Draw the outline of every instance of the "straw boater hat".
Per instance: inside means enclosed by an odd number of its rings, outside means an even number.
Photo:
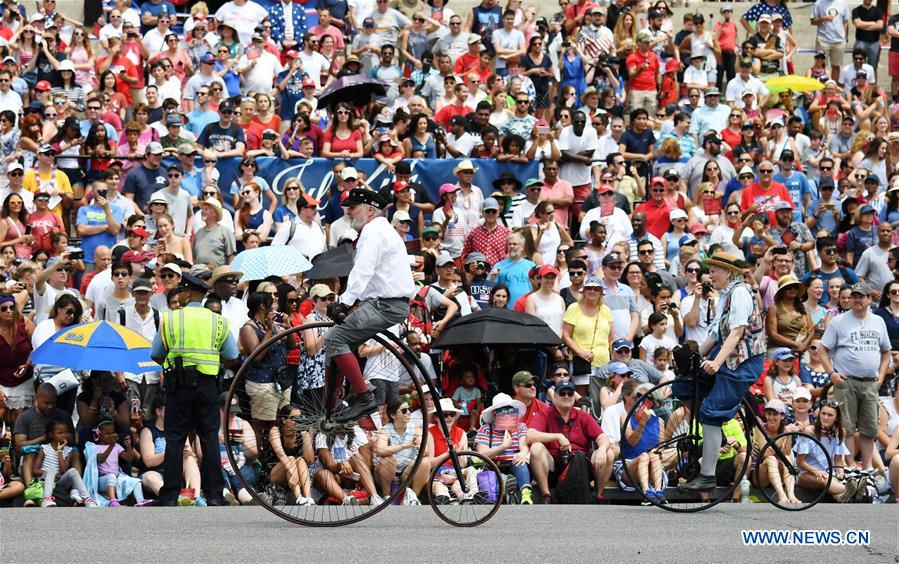
[[[774,296],[776,296],[786,289],[792,287],[798,287],[801,299],[804,299],[807,291],[807,287],[803,284],[792,275],[786,275],[778,279],[778,288]]]
[[[743,274],[746,268],[745,264],[741,259],[730,253],[722,251],[716,251],[713,256],[708,258],[704,261],[706,265],[726,269],[738,274]]]

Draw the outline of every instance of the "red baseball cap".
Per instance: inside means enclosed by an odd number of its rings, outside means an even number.
[[[667,184],[667,182],[665,178],[661,176],[658,176],[651,179],[651,185],[661,184],[663,186]]]
[[[597,190],[598,193],[601,194],[609,192],[614,192],[614,189],[612,185],[608,184],[601,184]]]
[[[51,84],[46,80],[42,80],[37,82],[35,86],[35,90],[42,91],[47,91],[51,89]]]
[[[403,190],[407,189],[411,186],[408,182],[404,181],[396,181],[393,188],[394,192],[399,192]]]
[[[131,251],[128,251],[122,255],[120,260],[123,262],[137,263],[146,262],[153,258],[155,256],[151,253],[147,253]]]
[[[314,199],[308,193],[303,193],[301,196],[304,201],[306,206],[319,206],[319,201]],[[342,194],[341,201],[344,199]]]
[[[538,277],[542,277],[548,275],[552,275],[559,276],[559,270],[555,266],[546,264],[539,267],[537,274]]]
[[[137,227],[139,228],[133,228],[130,232],[130,234],[136,235],[142,238],[148,238],[148,233],[145,229],[141,228]]]
[[[288,50],[285,54],[287,58],[295,59],[300,58],[300,54],[298,50],[290,49],[292,50]]]
[[[349,195],[349,190],[346,190],[341,193],[340,200],[341,205],[342,205]]]
[[[315,87],[316,85],[314,81],[310,78],[309,78],[302,80],[302,84],[301,86],[302,88],[311,87]]]

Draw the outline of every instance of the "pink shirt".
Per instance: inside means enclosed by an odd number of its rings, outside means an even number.
[[[115,443],[112,450],[106,460],[101,463],[99,460],[99,456],[106,451],[108,445],[97,444],[98,462],[98,472],[99,476],[112,475],[116,475],[120,473],[119,460],[119,456],[125,449],[117,443]]]
[[[573,187],[569,182],[559,179],[554,185],[550,186],[544,184],[540,194],[540,200],[559,199],[567,197],[574,197]],[[555,219],[561,226],[569,226],[569,206],[564,207],[556,206],[554,211]]]

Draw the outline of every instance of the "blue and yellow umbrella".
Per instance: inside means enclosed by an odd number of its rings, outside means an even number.
[[[94,370],[123,371],[139,373],[162,369],[150,357],[151,343],[141,335],[123,326],[103,321],[95,321],[71,326],[59,331],[46,341],[31,354],[31,361],[36,364],[45,364],[77,370]]]

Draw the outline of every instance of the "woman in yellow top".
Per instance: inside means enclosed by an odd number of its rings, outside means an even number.
[[[581,395],[586,395],[591,371],[610,362],[610,346],[616,337],[613,330],[611,310],[603,303],[604,289],[599,278],[589,277],[583,286],[581,299],[567,308],[563,318],[562,341],[569,350],[569,356],[572,361],[572,379]]]

